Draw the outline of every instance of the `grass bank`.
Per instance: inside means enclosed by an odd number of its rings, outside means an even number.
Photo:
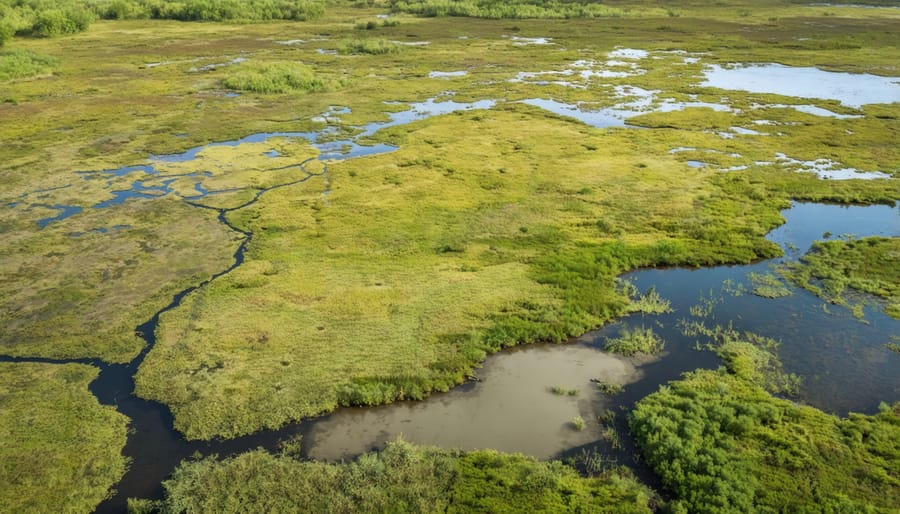
[[[127,459],[122,455],[129,420],[109,406],[101,406],[88,390],[88,384],[96,378],[98,370],[90,366],[75,364],[60,365],[23,363],[0,363],[0,435],[4,443],[0,446],[0,504],[4,511],[25,513],[52,512],[88,513],[93,511],[125,473]]]

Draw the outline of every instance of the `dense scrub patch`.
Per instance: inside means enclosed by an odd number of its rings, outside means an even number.
[[[0,51],[0,81],[26,78],[50,73],[58,63],[57,59],[53,57],[39,54],[28,50],[16,49],[14,50],[6,50]]]
[[[101,406],[88,390],[88,384],[96,378],[98,369],[78,364],[59,365],[26,363],[0,363],[0,447],[0,507],[5,512],[91,512],[107,495],[109,490],[124,474],[127,462],[121,453],[126,441],[128,419],[109,406]]]
[[[340,53],[345,54],[359,54],[382,55],[400,52],[401,48],[399,44],[379,38],[380,39],[354,39],[344,44],[340,49]]]
[[[630,428],[645,459],[677,499],[670,505],[673,512],[896,512],[900,488],[900,405],[883,405],[875,416],[852,414],[844,420],[818,410],[773,397],[757,384],[723,369],[690,373],[640,401],[630,416]]]
[[[50,1],[40,0],[0,0],[0,46],[16,34],[37,37],[52,37],[83,32],[97,19],[169,19],[185,21],[221,21],[242,20],[246,21],[285,20],[305,21],[321,17],[324,12],[324,2],[313,0],[98,0],[91,1],[69,0]]]
[[[396,11],[432,17],[439,16],[454,16],[499,19],[504,18],[508,19],[525,18],[556,19],[606,17],[619,17],[628,15],[631,9],[610,6],[595,2],[579,1],[537,0],[391,0],[391,8]],[[667,11],[660,9],[660,14],[664,15]]]
[[[274,456],[259,450],[220,461],[213,458],[184,462],[165,484],[166,498],[160,502],[130,501],[133,511],[146,511],[155,507],[166,513],[195,512],[373,512],[459,513],[468,512],[597,512],[636,513],[649,512],[650,492],[631,477],[612,473],[605,478],[582,478],[573,469],[558,462],[543,462],[518,454],[504,454],[491,450],[467,452],[415,446],[402,441],[388,443],[384,451],[363,455],[353,462],[338,464],[299,461],[289,456]]]
[[[885,299],[884,311],[891,316],[900,319],[900,244],[900,238],[871,237],[873,238],[826,241],[816,242],[810,250],[799,262],[786,265],[784,271],[792,281],[830,302],[853,307],[854,301],[848,298],[846,291],[850,288],[877,296]]]
[[[223,84],[231,89],[264,93],[313,92],[322,91],[326,89],[328,85],[327,81],[317,75],[312,67],[293,62],[269,62],[265,63],[253,63],[243,64],[230,75],[223,80]]]

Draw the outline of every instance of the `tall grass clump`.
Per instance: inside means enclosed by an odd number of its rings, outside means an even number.
[[[622,330],[619,337],[607,339],[605,346],[605,351],[613,353],[618,353],[626,356],[630,356],[639,353],[650,355],[659,354],[663,349],[665,344],[663,340],[653,332],[652,328],[642,326],[640,327],[627,327]]]
[[[39,54],[26,50],[17,49],[11,50],[0,51],[0,81],[25,78],[37,75],[47,74],[51,72],[58,62],[56,58],[49,56]]]
[[[391,42],[384,39],[355,39],[346,43],[340,48],[339,53],[346,55],[357,55],[361,54],[380,55],[396,53],[400,51],[401,46],[396,43]]]
[[[230,89],[263,93],[318,92],[326,90],[328,85],[326,80],[317,76],[314,70],[310,67],[299,63],[285,62],[276,62],[274,63],[258,63],[244,64],[236,68],[232,75],[226,77],[223,81],[224,86]]]

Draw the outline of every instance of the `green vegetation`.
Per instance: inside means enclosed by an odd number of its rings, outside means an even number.
[[[619,337],[607,339],[604,349],[609,352],[621,354],[627,356],[638,354],[653,355],[660,353],[663,349],[665,345],[664,341],[657,335],[653,331],[650,327],[640,326],[642,327],[626,327],[622,329]]]
[[[789,287],[775,275],[771,273],[750,273],[748,276],[752,287],[751,292],[755,295],[770,299],[786,297],[791,295],[792,293]]]
[[[576,416],[572,419],[571,424],[572,428],[576,431],[583,431],[586,427],[586,421],[580,416]]]
[[[900,257],[900,238],[889,238],[873,237],[863,239],[816,242],[800,262],[786,265],[784,272],[793,282],[832,303],[860,309],[864,300],[855,300],[847,297],[848,288],[881,297],[885,300],[884,311],[890,316],[900,319],[900,267],[897,262]]]
[[[362,54],[379,55],[391,54],[399,52],[401,48],[400,44],[383,39],[354,39],[344,44],[340,49],[340,53],[350,55]]]
[[[551,387],[550,386],[549,390],[552,394],[563,396],[578,396],[581,391],[577,388],[568,388],[563,386],[555,385]]]
[[[699,347],[714,351],[724,361],[729,372],[742,379],[753,382],[772,394],[797,395],[799,388],[800,378],[793,374],[785,373],[777,354],[780,343],[772,339],[750,332],[739,333],[730,326],[707,327],[703,322],[681,320],[680,324],[684,334],[690,337],[703,336],[707,341],[702,345],[698,342]]]
[[[64,364],[0,363],[0,458],[0,505],[5,512],[29,513],[56,512],[91,513],[124,474],[127,463],[121,452],[125,445],[128,419],[110,406],[100,406],[88,390],[88,384],[96,378],[98,369],[80,364]]]
[[[631,8],[616,7],[588,1],[528,0],[390,0],[392,10],[424,16],[452,16],[500,19],[519,19],[526,18],[549,19],[590,18],[597,17],[619,17],[629,15]],[[657,8],[654,14],[665,15],[668,11]],[[650,14],[651,9],[644,9],[641,13]]]
[[[304,21],[319,18],[324,14],[324,2],[320,0],[93,0],[58,0],[54,1],[38,0],[0,0],[0,46],[15,35],[38,37],[55,37],[83,32],[97,19],[167,19],[185,21],[250,21],[287,20]]]
[[[705,371],[692,372],[638,402],[630,417],[630,429],[646,461],[676,498],[670,507],[673,512],[895,512],[900,490],[900,403],[890,407],[885,404],[875,416],[852,414],[844,420],[818,410],[775,398],[754,383],[725,371]]]
[[[638,294],[637,290],[632,284],[625,282],[623,293],[627,295],[630,299],[628,308],[629,312],[638,312],[644,314],[662,314],[672,312],[671,303],[668,299],[663,298],[653,286],[644,294]]]
[[[605,478],[582,478],[573,469],[558,462],[542,462],[517,454],[502,454],[492,450],[465,452],[414,446],[399,440],[388,444],[384,451],[363,455],[351,463],[333,464],[299,461],[289,457],[254,451],[220,461],[213,458],[184,462],[165,484],[166,498],[157,507],[164,513],[189,512],[392,512],[449,513],[478,512],[605,512],[628,513],[649,512],[650,492],[630,477],[612,473]],[[154,506],[149,502],[131,502],[142,509]]]
[[[592,382],[596,384],[598,390],[604,394],[611,396],[617,395],[624,391],[624,386],[617,384],[604,381],[597,379],[592,379]]]
[[[317,76],[313,68],[299,63],[285,62],[272,62],[270,63],[261,63],[241,64],[236,70],[223,80],[225,87],[236,90],[249,91],[261,93],[316,92],[325,90],[328,86],[325,80]]]
[[[51,73],[58,62],[56,58],[21,49],[7,50],[0,51],[0,81],[26,78]]]

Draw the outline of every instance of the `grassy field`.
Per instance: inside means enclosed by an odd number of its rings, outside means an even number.
[[[86,387],[98,374],[97,368],[78,364],[59,365],[22,363],[0,363],[0,437],[4,441],[0,448],[0,510],[7,512],[34,513],[51,512],[90,513],[103,500],[125,472],[127,460],[121,453],[125,445],[128,420],[111,407],[99,405]]]

